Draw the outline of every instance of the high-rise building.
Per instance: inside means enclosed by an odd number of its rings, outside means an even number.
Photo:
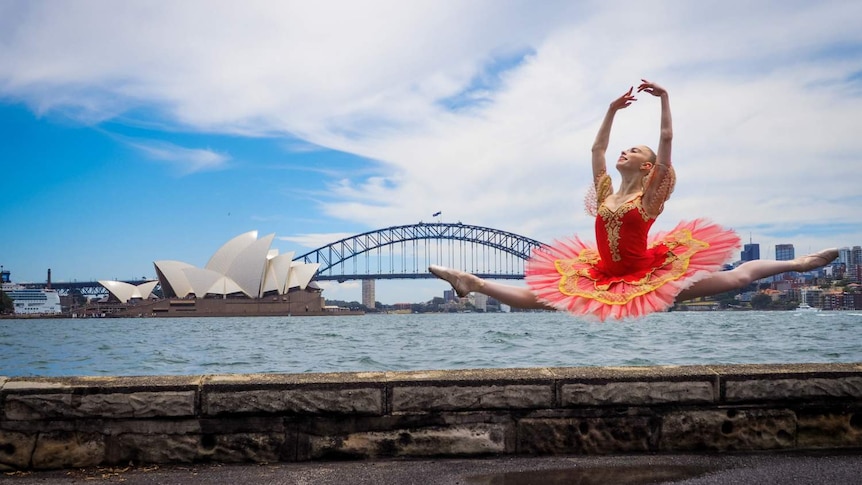
[[[488,298],[486,295],[479,293],[472,293],[472,302],[474,306],[477,310],[483,311],[487,311]]]
[[[860,283],[860,275],[862,275],[862,251],[862,247],[858,246],[854,246],[850,251],[849,263],[846,268],[847,268],[846,278],[853,283]]]
[[[744,245],[742,253],[740,258],[743,262],[756,260],[760,259],[760,249],[758,243],[750,243]]]
[[[775,259],[779,261],[783,261],[792,260],[795,258],[795,249],[793,244],[777,244],[775,247]]]
[[[847,247],[839,248],[839,256],[836,262],[837,263],[845,265],[845,267],[851,264],[852,252],[851,248]]]
[[[778,261],[782,261],[793,260],[795,257],[795,249],[793,244],[777,244],[775,247],[775,259]],[[789,273],[783,273],[775,275],[770,279],[774,282],[780,282],[788,275],[795,275],[794,271]]]
[[[362,303],[366,308],[371,309],[375,309],[375,280],[371,279],[362,279]]]

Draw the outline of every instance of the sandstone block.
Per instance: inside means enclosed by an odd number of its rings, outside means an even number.
[[[193,434],[129,434],[110,436],[106,439],[107,447],[105,462],[113,464],[125,464],[131,462],[138,464],[143,463],[193,463],[201,456],[207,453],[211,453],[212,446],[204,446],[201,435]]]
[[[104,439],[101,435],[92,433],[64,432],[42,433],[37,438],[32,457],[32,466],[36,469],[45,469],[68,468],[94,466],[102,463],[105,457],[105,448]]]
[[[862,411],[854,412],[818,413],[819,414],[798,413],[797,444],[798,448],[862,448]]]
[[[650,451],[657,427],[654,418],[643,416],[623,416],[602,418],[595,417],[573,418],[531,418],[519,420],[518,427],[517,452],[531,454],[601,454]]]
[[[628,405],[635,406],[668,403],[707,403],[716,401],[713,383],[704,381],[684,381],[680,382],[668,381],[636,381],[632,382],[613,382],[600,384],[580,383],[562,384],[561,389],[561,400],[563,406],[578,406],[595,405],[599,406],[614,405]]]
[[[467,426],[456,426],[444,428],[430,428],[415,430],[396,430],[384,432],[371,432],[357,433],[341,436],[314,436],[308,437],[309,454],[311,458],[344,457],[360,458],[406,456],[463,456],[505,453],[507,427],[499,424],[475,424]]]
[[[310,414],[331,413],[383,414],[383,397],[381,389],[373,388],[339,389],[329,389],[250,390],[242,391],[212,391],[204,393],[202,406],[204,415],[214,415],[224,413],[306,413]]]
[[[206,461],[229,463],[248,462],[277,462],[281,457],[285,437],[283,432],[265,433],[197,434],[127,434],[114,436],[109,439],[109,449],[105,460],[110,463],[188,463]]]
[[[24,421],[29,420],[33,421],[38,420],[56,418],[61,417],[73,407],[71,394],[14,395],[6,395],[3,411],[5,419],[14,421],[19,420]]]
[[[219,435],[215,437],[215,445],[208,454],[203,456],[217,462],[230,463],[254,462],[259,463],[276,462],[280,460],[285,439],[285,434],[265,433],[246,433],[244,434],[231,434]]]
[[[20,469],[25,469],[29,467],[30,457],[35,447],[36,437],[36,433],[23,433],[5,430],[0,430],[0,470],[7,469],[11,470]]]
[[[126,394],[100,394],[83,396],[76,412],[86,416],[102,416],[116,418],[174,417],[195,416],[195,391],[166,391],[164,392],[138,392]]]
[[[530,409],[554,406],[554,394],[552,385],[478,385],[476,386],[400,386],[392,389],[392,412],[471,410],[484,409]]]
[[[660,451],[723,451],[780,449],[794,447],[796,432],[796,416],[791,410],[732,410],[698,410],[674,412],[664,416],[662,420],[660,444]]]
[[[727,380],[725,384],[725,400],[730,401],[774,400],[797,399],[826,398],[845,398],[862,399],[862,377],[852,376],[848,377],[828,378],[796,378],[774,379],[764,378],[745,380]]]
[[[30,420],[79,417],[137,418],[162,416],[166,417],[193,416],[195,411],[195,391],[167,391],[161,392],[112,393],[87,395],[63,394],[13,394],[7,396],[5,405],[6,419],[13,420]]]

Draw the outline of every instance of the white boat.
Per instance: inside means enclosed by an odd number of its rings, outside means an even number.
[[[9,271],[2,271],[2,285],[0,288],[13,302],[13,309],[15,314],[38,315],[47,315],[60,314],[62,310],[59,293],[54,289],[43,288],[39,289],[32,289],[10,282]]]
[[[806,303],[803,302],[797,307],[795,311],[801,313],[820,312],[821,310],[822,309],[816,307],[812,307]]]

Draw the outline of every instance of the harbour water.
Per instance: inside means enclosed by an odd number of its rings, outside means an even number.
[[[563,313],[459,314],[377,314],[337,317],[291,317],[104,319],[38,319],[0,320],[0,376],[192,375],[234,373],[277,373],[535,367],[682,365],[704,364],[862,362],[862,311],[805,313],[783,312],[677,312],[651,315],[636,321],[586,323]]]

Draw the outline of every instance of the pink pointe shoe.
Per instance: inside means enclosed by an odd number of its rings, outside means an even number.
[[[834,248],[829,248],[818,252],[796,258],[795,261],[800,268],[796,271],[803,272],[810,271],[824,266],[836,259],[839,255],[838,249]]]
[[[467,296],[471,291],[475,291],[482,287],[484,283],[481,279],[474,275],[460,271],[436,265],[431,265],[428,269],[435,276],[448,282],[456,292],[457,296],[462,298]]]

